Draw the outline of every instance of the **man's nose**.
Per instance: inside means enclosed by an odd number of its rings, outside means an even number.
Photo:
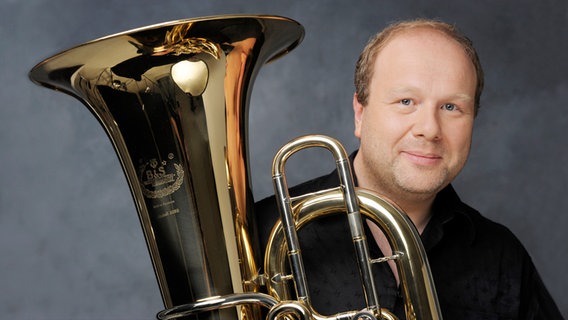
[[[415,114],[414,122],[412,132],[415,137],[420,137],[430,141],[440,140],[441,136],[441,129],[440,108],[434,105],[424,105],[420,106]]]

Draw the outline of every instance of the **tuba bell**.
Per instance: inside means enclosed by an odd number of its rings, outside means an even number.
[[[361,223],[358,206],[361,202],[361,212],[386,230],[398,259],[404,262],[400,274],[419,284],[404,286],[411,302],[407,307],[407,319],[439,319],[439,309],[423,248],[410,222],[395,206],[373,195],[350,188],[347,194],[339,194],[333,190],[303,197],[300,205],[283,209],[282,216],[294,230],[283,236],[281,226],[274,229],[273,245],[265,254],[275,259],[266,265],[266,274],[259,274],[258,246],[254,232],[253,201],[248,168],[248,108],[252,86],[261,66],[278,58],[296,47],[304,36],[303,26],[284,17],[231,15],[173,21],[132,30],[91,41],[62,52],[36,65],[28,74],[35,83],[70,95],[81,101],[102,125],[118,156],[134,200],[165,308],[158,315],[159,319],[194,317],[198,319],[261,319],[266,313],[268,318],[325,318],[311,308],[308,297],[301,291],[294,295],[272,284],[274,279],[293,279],[296,287],[303,288],[301,258],[291,259],[293,275],[286,275],[285,256],[291,252],[284,247],[294,245],[295,228],[332,211],[341,211],[337,204],[349,199],[349,216],[357,216],[355,232]],[[335,319],[395,319],[379,307],[369,267],[371,261],[364,242],[354,244],[360,254],[364,288],[368,298],[368,308],[361,312],[348,312],[329,317]],[[323,145],[333,150],[342,149],[340,145],[323,138]],[[311,136],[301,141],[315,141],[321,146],[321,136]],[[392,231],[402,225],[403,235]],[[408,258],[417,258],[415,263],[408,262]],[[315,143],[307,142],[305,148]]]

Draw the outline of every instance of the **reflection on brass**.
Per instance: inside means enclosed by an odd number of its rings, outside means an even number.
[[[157,314],[160,319],[195,317],[199,319],[261,319],[261,307],[268,308],[267,319],[290,319],[291,314],[300,319],[395,319],[391,313],[380,308],[370,272],[367,244],[362,239],[357,203],[362,201],[362,212],[383,229],[399,254],[399,272],[402,276],[408,319],[440,319],[435,292],[421,243],[406,216],[390,204],[375,196],[354,191],[344,150],[335,140],[317,136],[304,137],[284,146],[275,157],[275,183],[280,200],[287,196],[283,165],[286,158],[298,149],[314,146],[328,148],[337,158],[346,187],[341,194],[333,191],[303,196],[298,204],[295,198],[293,208],[280,203],[285,222],[298,219],[298,227],[332,211],[348,211],[356,250],[360,258],[360,267],[368,308],[362,311],[350,311],[334,316],[320,316],[310,305],[298,244],[295,240],[294,222],[283,235],[281,223],[274,230],[265,259],[266,274],[259,274],[257,245],[254,231],[253,198],[249,180],[247,116],[252,84],[261,66],[285,54],[298,45],[303,36],[303,28],[296,22],[286,18],[271,16],[240,16],[236,15],[176,21],[137,29],[101,38],[70,49],[43,61],[31,70],[30,77],[36,83],[71,95],[83,102],[99,121],[108,135],[119,158],[135,202],[166,310]],[[297,301],[283,301],[294,296],[280,288],[287,279],[294,279]],[[290,256],[292,275],[286,273],[285,258],[287,252]],[[259,293],[264,285],[272,295]],[[407,284],[413,277],[416,283]]]
[[[172,78],[177,85],[181,89],[186,93],[192,96],[200,96],[206,88],[209,79],[207,65],[202,61],[189,61],[185,60],[179,62],[172,66],[171,71]]]
[[[214,57],[220,58],[220,48],[216,44],[201,38],[192,38],[186,39],[175,31],[166,35],[166,43],[160,47],[153,48],[153,55],[174,54],[172,55],[192,54],[204,52],[208,53]]]
[[[135,201],[165,306],[169,308],[214,297],[246,293],[257,295],[260,305],[274,305],[274,299],[258,293],[258,264],[255,260],[256,236],[250,227],[254,224],[252,212],[253,199],[246,162],[248,157],[248,133],[245,125],[252,84],[261,66],[293,49],[303,38],[303,29],[296,21],[274,16],[223,16],[177,21],[146,27],[109,36],[86,43],[56,55],[38,64],[30,73],[31,79],[38,84],[67,93],[81,100],[97,118],[107,133],[119,157]],[[199,319],[258,318],[258,307],[242,307],[205,312]]]

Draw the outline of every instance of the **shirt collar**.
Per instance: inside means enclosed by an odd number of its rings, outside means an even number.
[[[444,236],[452,236],[453,241],[457,241],[462,240],[469,244],[473,243],[476,235],[476,228],[471,216],[474,209],[462,202],[451,184],[440,191],[435,198],[432,209],[432,217],[424,231],[422,237],[426,250],[428,251],[441,241]]]

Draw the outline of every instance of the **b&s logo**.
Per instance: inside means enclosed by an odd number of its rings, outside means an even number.
[[[159,160],[154,158],[147,161],[141,160],[139,168],[139,176],[142,186],[143,194],[148,198],[155,199],[164,197],[171,194],[179,189],[183,182],[184,172],[183,167],[174,161],[174,155],[170,153],[167,158],[167,160]]]

